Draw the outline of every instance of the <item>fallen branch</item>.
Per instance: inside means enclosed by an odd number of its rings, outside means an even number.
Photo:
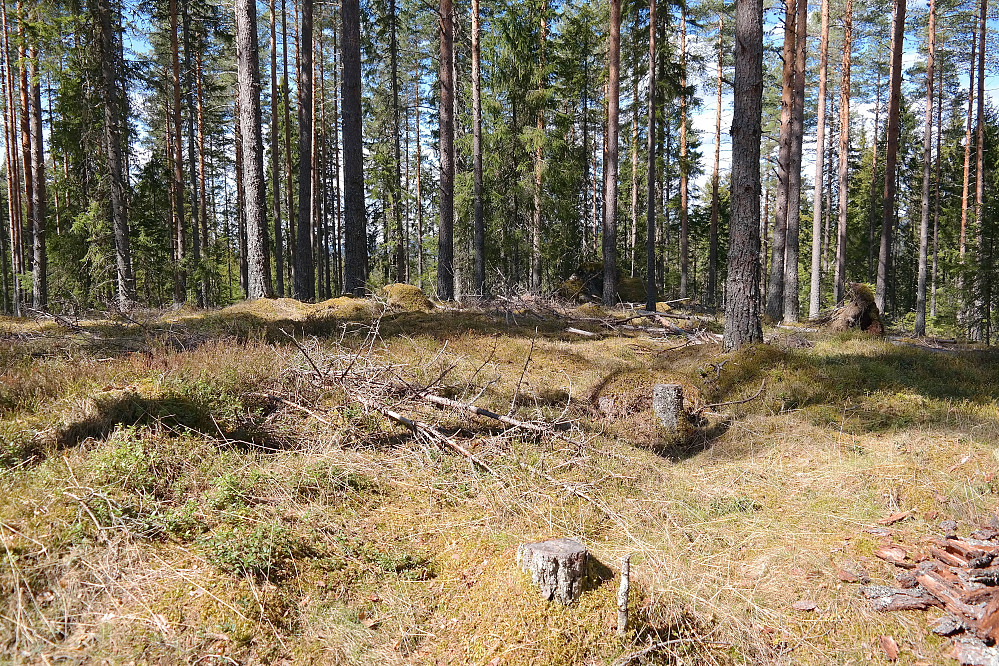
[[[678,638],[654,643],[643,649],[623,656],[613,663],[613,666],[627,666],[666,648],[687,644],[693,644],[705,646],[725,648],[731,647],[731,643],[725,643],[713,641],[702,641],[695,638]]]
[[[464,410],[476,415],[501,422],[511,426],[525,429],[542,435],[548,434],[548,430],[540,426],[496,413],[486,409],[470,404],[463,403],[455,400],[432,394],[424,393],[415,393],[417,397],[440,407],[447,407]]]
[[[595,337],[599,334],[571,327],[566,328],[566,332],[587,337]]]
[[[363,397],[355,396],[358,401],[367,408],[377,411],[387,418],[408,428],[415,433],[422,434],[462,455],[475,465],[494,476],[499,476],[490,466],[458,443],[433,426],[409,418],[382,405],[378,405]]]
[[[742,400],[731,401],[709,404],[702,406],[699,411],[707,410],[725,406],[730,406],[744,404],[756,399],[761,395],[765,387],[766,379],[764,379],[759,389],[754,395]]]
[[[288,406],[303,412],[311,416],[327,426],[336,427],[333,423],[326,419],[307,407],[284,398],[280,396],[268,393],[258,392],[253,392],[246,395],[262,397],[280,402]]]

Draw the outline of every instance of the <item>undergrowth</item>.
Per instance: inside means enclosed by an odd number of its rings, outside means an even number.
[[[658,641],[657,663],[780,664],[857,663],[880,659],[879,635],[893,635],[901,648],[900,663],[938,663],[949,647],[927,631],[922,617],[876,615],[836,573],[840,567],[863,568],[883,582],[893,573],[872,554],[885,538],[864,530],[889,513],[912,509],[916,518],[893,526],[890,539],[913,542],[950,517],[965,531],[996,519],[999,365],[993,353],[975,350],[935,351],[863,336],[810,334],[799,348],[773,344],[724,355],[715,347],[633,333],[608,334],[596,321],[615,314],[591,307],[569,315],[595,338],[566,333],[565,315],[531,307],[445,309],[391,295],[392,304],[345,299],[309,306],[286,300],[236,306],[219,312],[150,313],[141,323],[81,322],[81,331],[4,319],[0,360],[0,662],[315,663],[565,664],[606,663]],[[489,465],[491,473],[387,420],[340,385],[316,382],[314,364],[332,377],[336,358],[390,369],[400,380],[522,420],[566,424],[556,435],[535,438],[456,411],[388,398],[400,413],[437,426]],[[567,609],[542,600],[513,560],[522,542],[564,536],[578,539],[616,573],[622,556],[632,554],[632,636],[616,637],[616,581],[604,582]],[[665,440],[652,414],[651,389],[655,383],[681,383],[697,426],[682,444]],[[816,604],[816,612],[795,611],[791,604],[804,598]]]

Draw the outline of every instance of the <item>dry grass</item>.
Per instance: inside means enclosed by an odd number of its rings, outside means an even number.
[[[891,634],[901,646],[900,663],[940,663],[949,651],[946,641],[927,633],[924,614],[875,615],[836,570],[865,568],[876,581],[890,581],[894,571],[871,555],[884,538],[865,531],[890,512],[915,508],[918,518],[891,527],[894,539],[911,543],[953,517],[964,531],[996,518],[999,362],[985,352],[939,353],[856,336],[814,337],[813,348],[761,347],[725,357],[710,345],[690,346],[637,334],[584,339],[564,332],[565,322],[538,306],[419,311],[339,298],[316,307],[283,300],[207,313],[149,314],[137,322],[80,322],[81,330],[14,320],[0,321],[0,661],[31,663],[276,663],[603,664],[656,640],[669,642],[654,664],[856,664],[884,660],[876,638]],[[607,582],[569,609],[543,603],[513,562],[517,543],[559,536],[577,537],[612,568],[631,552],[636,636],[623,644],[613,632],[616,585]],[[353,399],[358,382],[317,383],[311,365],[281,329],[293,334],[319,368],[333,376],[394,377],[522,419],[573,424],[560,438],[504,433],[485,421],[380,394],[406,415],[436,424],[488,463],[494,475],[382,418]],[[761,395],[708,416],[695,438],[683,446],[665,444],[651,417],[651,385],[680,382],[694,407]],[[589,306],[575,316],[597,320],[611,314]],[[795,612],[792,603],[814,600],[817,612]],[[524,470],[524,463],[544,472],[558,484]]]

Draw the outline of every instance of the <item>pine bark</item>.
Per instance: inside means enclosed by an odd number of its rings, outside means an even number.
[[[31,160],[33,187],[33,213],[32,217],[33,245],[33,307],[37,310],[46,310],[48,303],[46,228],[46,210],[47,206],[44,150],[42,128],[39,65],[39,50],[36,37],[29,49],[30,86],[32,99],[30,106],[31,140]]]
[[[719,211],[720,206],[719,195],[719,179],[721,128],[722,94],[724,54],[723,47],[723,16],[719,13],[718,24],[716,98],[715,139],[715,145],[713,167],[711,183],[711,211],[709,237],[708,277],[707,282],[707,304],[712,305],[716,304],[717,290],[717,266]]]
[[[987,293],[990,285],[989,276],[989,252],[984,231],[985,223],[983,216],[985,171],[984,152],[985,130],[985,110],[984,106],[985,80],[985,54],[987,39],[988,0],[981,0],[979,15],[978,58],[976,141],[976,187],[974,217],[975,231],[975,249],[977,264],[974,272],[973,293],[973,318],[970,332],[972,340],[989,343],[989,297]]]
[[[790,176],[792,160],[791,154],[793,146],[792,115],[794,105],[796,17],[797,0],[786,0],[782,78],[781,114],[777,174],[778,180],[773,237],[771,244],[771,259],[767,292],[766,315],[775,322],[781,320],[783,312],[784,290],[784,271],[788,212],[790,205]]]
[[[302,301],[311,301],[315,299],[315,269],[312,243],[313,231],[313,193],[312,188],[314,164],[313,145],[313,117],[313,0],[302,0],[301,15],[298,80],[297,84],[299,139],[299,187],[296,262],[294,278],[294,297]]]
[[[887,143],[885,157],[885,181],[880,250],[879,254],[875,298],[876,304],[880,312],[884,313],[886,300],[895,216],[896,166],[900,127],[900,107],[901,65],[904,35],[906,0],[894,0],[894,20],[892,44],[892,59],[887,134]]]
[[[172,135],[167,139],[173,143],[172,151],[174,156],[173,167],[174,211],[176,254],[177,264],[175,268],[174,297],[174,304],[180,306],[187,300],[187,272],[184,264],[186,253],[186,232],[183,160],[183,147],[181,115],[181,96],[178,21],[178,0],[169,0],[172,89],[172,100],[171,115]]]
[[[361,95],[360,16],[359,0],[343,0],[341,4],[342,26],[342,128],[344,183],[344,291],[354,295],[363,295],[367,273],[367,246],[364,191]]]
[[[472,0],[472,65],[473,141],[473,188],[474,262],[473,291],[480,296],[485,296],[485,230],[483,206],[482,126],[480,58],[479,0]]]
[[[270,132],[271,176],[272,205],[274,222],[275,277],[276,294],[285,295],[284,274],[284,254],[282,225],[281,184],[279,126],[279,104],[280,100],[278,82],[277,55],[276,4],[274,0],[269,1],[270,54],[271,123]]]
[[[398,283],[408,282],[408,245],[402,217],[401,160],[400,133],[401,135],[399,96],[397,23],[397,13],[396,0],[389,0],[390,20],[390,61],[392,94],[393,140],[394,179],[392,183],[392,204],[395,227],[396,243],[396,254],[395,258],[396,270],[395,278]]]
[[[656,0],[650,0],[649,5],[650,17],[649,40],[649,64],[647,150],[647,211],[646,252],[646,310],[656,311],[658,298],[656,274],[656,186],[657,182],[656,163],[656,129],[657,89],[656,74],[657,47],[656,40],[657,16]]]
[[[804,101],[804,93],[806,69],[807,25],[807,0],[798,0],[797,8],[795,50],[795,81],[791,131],[793,140],[789,178],[789,196],[787,215],[787,228],[785,246],[783,319],[787,322],[797,322],[799,317],[799,288],[798,269],[802,179],[802,158]]]
[[[763,79],[762,67],[763,51],[763,0],[742,0],[736,6],[735,74],[733,119],[731,128],[732,144],[731,213],[723,345],[726,350],[735,350],[747,344],[763,341],[760,317],[760,155]]]
[[[815,177],[813,191],[813,215],[812,238],[811,275],[809,302],[809,317],[817,317],[821,306],[821,276],[822,258],[821,254],[822,216],[822,202],[825,148],[826,110],[826,96],[828,69],[829,31],[829,0],[822,0],[821,9],[821,25],[817,124]]]
[[[266,195],[264,175],[263,146],[261,128],[260,80],[258,50],[256,0],[236,0],[236,35],[240,133],[242,141],[242,182],[244,193],[244,212],[246,235],[247,279],[247,298],[252,300],[272,296],[272,283],[265,247],[267,242]]]
[[[122,98],[119,93],[117,77],[118,64],[112,18],[112,8],[109,0],[99,0],[95,4],[101,53],[101,73],[104,96],[104,142],[108,161],[111,215],[115,247],[118,305],[123,310],[129,310],[137,301],[131,263],[130,244],[127,215],[125,208],[125,181],[122,154],[120,124]]]
[[[538,75],[538,86],[539,98],[537,114],[537,131],[534,161],[534,178],[532,232],[531,274],[530,286],[536,293],[540,293],[542,286],[542,193],[543,169],[544,117],[544,107],[543,96],[545,91],[546,65],[547,13],[547,0],[541,4],[541,18],[540,69]]]
[[[838,181],[839,196],[838,209],[837,240],[834,274],[834,302],[838,304],[845,296],[846,250],[849,195],[850,97],[853,0],[846,0],[843,19],[844,29],[842,63],[841,61],[839,150]]]
[[[604,305],[609,306],[616,304],[617,298],[617,221],[619,108],[621,21],[621,0],[610,0],[608,47],[607,122],[605,135],[606,143],[606,158],[604,169],[603,264],[604,277],[602,298]]]
[[[440,139],[439,153],[440,169],[440,200],[437,281],[438,298],[449,302],[454,299],[453,229],[454,220],[453,207],[455,169],[454,140],[454,100],[453,5],[452,0],[440,0],[440,105],[439,109]]]
[[[681,6],[680,61],[681,90],[680,95],[680,122],[679,135],[680,145],[679,164],[680,186],[680,204],[679,208],[680,228],[680,298],[686,298],[689,294],[689,234],[688,211],[688,174],[689,168],[687,155],[688,151],[687,138],[687,98],[686,89],[687,85],[686,66],[686,11]]]
[[[961,210],[961,218],[959,242],[959,258],[963,264],[966,251],[966,243],[968,214],[972,136],[975,93],[975,80],[977,64],[976,60],[977,46],[977,31],[974,31],[972,37],[972,46],[969,73],[968,104],[965,138],[965,142]]]
[[[930,184],[932,161],[932,142],[934,99],[934,77],[935,0],[929,0],[929,12],[927,42],[927,67],[925,121],[924,123],[923,170],[917,283],[916,314],[914,332],[917,337],[925,335],[926,323],[926,290],[928,243],[928,234],[930,211]]]

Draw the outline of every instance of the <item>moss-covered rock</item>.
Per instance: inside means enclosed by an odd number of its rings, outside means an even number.
[[[635,277],[621,277],[618,282],[617,289],[618,296],[621,301],[631,303],[642,303],[646,300],[647,292],[645,284],[641,278]]]
[[[384,286],[379,293],[387,302],[390,307],[409,312],[427,312],[434,309],[434,305],[420,288],[413,285],[397,283]]]

